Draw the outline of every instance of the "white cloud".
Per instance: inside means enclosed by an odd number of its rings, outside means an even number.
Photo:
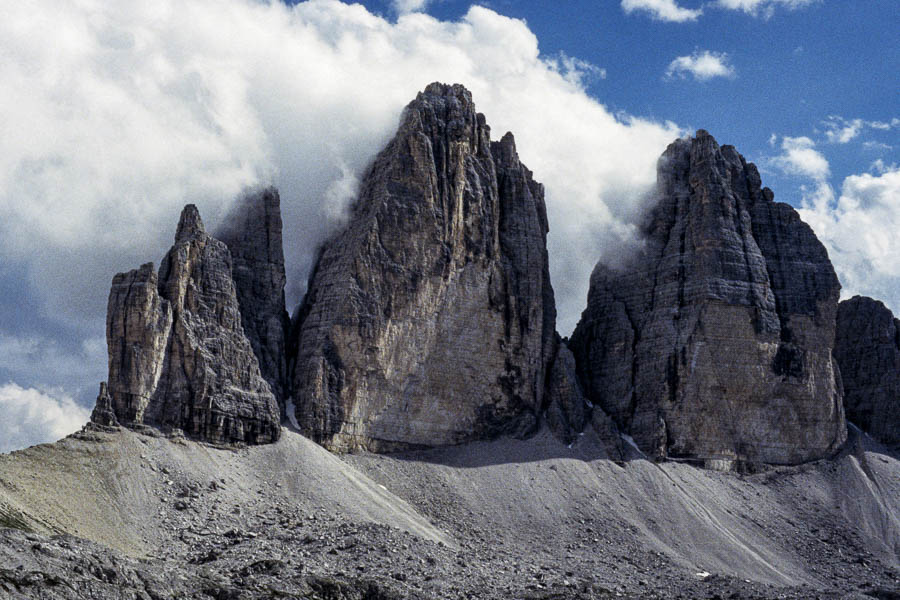
[[[606,69],[597,66],[587,61],[574,57],[569,56],[561,51],[556,58],[552,58],[546,59],[547,64],[552,68],[556,70],[568,81],[577,87],[581,87],[592,81],[605,79],[607,75]]]
[[[781,145],[782,153],[768,161],[773,165],[777,167],[786,174],[811,180],[810,185],[804,183],[800,188],[803,206],[813,207],[817,210],[825,210],[834,202],[834,190],[829,182],[829,178],[831,174],[830,165],[824,155],[815,148],[816,144],[813,140],[805,136],[796,137],[784,136]]]
[[[655,19],[672,22],[679,22],[696,21],[698,17],[702,14],[702,9],[690,9],[684,8],[678,5],[675,0],[622,0],[621,6],[627,15],[635,11],[640,11],[647,12]]]
[[[739,10],[755,16],[771,17],[777,7],[781,7],[793,10],[813,4],[821,0],[718,0],[716,4],[719,7],[732,10]]]
[[[860,294],[883,300],[896,314],[900,316],[900,246],[896,242],[896,233],[900,228],[900,166],[886,164],[880,159],[872,163],[872,172],[849,176],[844,179],[839,196],[829,183],[830,166],[824,155],[815,148],[815,143],[808,137],[784,137],[782,141],[782,154],[769,161],[788,174],[808,179],[810,184],[801,186],[802,202],[798,211],[802,219],[810,225],[827,249],[832,263],[842,285],[842,298]]]
[[[865,125],[862,119],[853,119],[848,121],[840,117],[832,116],[825,123],[826,128],[825,135],[829,142],[841,144],[847,143],[858,136]]]
[[[40,443],[55,441],[80,429],[89,420],[90,412],[86,409],[79,406],[69,397],[55,391],[43,392],[33,388],[24,388],[14,383],[10,382],[0,387],[0,454]]]
[[[882,142],[874,141],[867,141],[862,144],[864,148],[868,150],[881,152],[893,150],[893,146]]]
[[[879,131],[888,131],[897,126],[894,122],[880,121],[868,121],[858,118],[848,120],[840,116],[832,115],[823,123],[827,140],[832,143],[843,144],[847,143],[860,136],[861,133],[867,129]]]
[[[896,315],[900,315],[900,247],[897,243],[897,233],[900,229],[900,167],[893,165],[888,167],[879,162],[876,172],[849,176],[843,182],[840,195],[836,202],[806,202],[800,212],[802,218],[810,224],[827,248],[843,287],[842,296],[846,298],[858,294],[867,295],[884,301]]]
[[[398,14],[402,15],[411,13],[424,11],[430,0],[392,0],[391,4],[393,8]]]
[[[785,136],[782,140],[782,154],[772,161],[788,174],[804,176],[819,181],[825,181],[830,174],[830,167],[828,161],[822,153],[815,149],[815,142],[807,136],[795,137]]]
[[[678,77],[684,78],[689,75],[693,76],[695,80],[704,81],[717,77],[734,77],[736,71],[729,63],[729,57],[727,53],[705,51],[695,51],[691,56],[679,56],[671,62],[665,73],[666,78]]]
[[[128,1],[89,4],[47,0],[37,4],[11,3],[0,22],[0,111],[4,134],[0,138],[0,257],[28,276],[22,283],[38,298],[32,310],[71,326],[90,323],[90,336],[100,336],[111,275],[161,257],[172,241],[179,211],[185,202],[197,203],[208,227],[214,227],[233,197],[247,184],[272,181],[282,192],[290,303],[299,301],[316,247],[338,224],[368,162],[393,134],[403,106],[431,81],[465,83],[498,138],[509,129],[515,133],[522,160],[546,186],[550,231],[551,272],[559,303],[559,332],[569,334],[584,306],[590,270],[602,253],[611,261],[633,231],[641,196],[654,183],[656,158],[682,131],[676,126],[613,113],[583,91],[581,78],[603,74],[577,59],[541,58],[537,39],[524,23],[475,5],[457,22],[442,22],[426,14],[411,14],[393,23],[361,7],[332,0],[311,0],[292,7],[249,0]]]

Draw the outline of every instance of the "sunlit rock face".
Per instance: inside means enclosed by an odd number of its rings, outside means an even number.
[[[405,108],[397,134],[375,160],[364,179],[347,227],[323,248],[298,317],[292,387],[300,427],[315,440],[334,450],[370,449],[378,451],[408,447],[444,445],[504,435],[525,436],[536,428],[544,393],[546,369],[554,345],[555,307],[550,284],[545,240],[548,228],[542,188],[519,160],[511,133],[493,143],[484,116],[476,112],[470,93],[460,85],[432,84]]]
[[[280,434],[280,417],[275,397],[260,372],[258,362],[243,329],[228,246],[207,234],[196,207],[188,204],[182,213],[174,243],[156,272],[152,263],[114,277],[108,303],[107,334],[109,357],[108,386],[102,386],[95,417],[102,425],[154,426],[169,430],[177,429],[208,442],[261,444],[277,440]]]
[[[836,341],[834,355],[840,367],[844,388],[844,402],[847,419],[888,446],[900,447],[900,323],[886,306],[879,301],[866,297],[856,296],[851,299],[841,302],[838,308]]]
[[[591,277],[588,305],[570,341],[580,378],[590,401],[602,407],[645,453],[658,458],[689,458],[719,464],[736,461],[793,464],[830,455],[847,439],[839,375],[831,356],[840,286],[824,247],[790,205],[774,202],[771,190],[762,187],[757,169],[730,146],[721,146],[702,129],[692,138],[678,140],[669,146],[659,161],[657,198],[645,221],[643,248],[616,270],[599,264]]]

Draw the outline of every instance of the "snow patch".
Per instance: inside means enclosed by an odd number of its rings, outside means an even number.
[[[300,428],[296,417],[295,406],[291,397],[286,400],[286,413],[290,423],[295,430],[299,432]]]
[[[620,434],[620,437],[636,450],[643,456],[646,456],[643,452],[638,446],[634,440],[630,435],[624,434]]]

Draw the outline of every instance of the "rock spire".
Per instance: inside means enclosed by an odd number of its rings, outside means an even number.
[[[545,240],[548,228],[542,188],[519,160],[511,133],[493,143],[484,116],[476,112],[470,93],[460,85],[430,84],[404,111],[397,134],[375,160],[364,179],[348,226],[323,248],[300,313],[293,385],[298,421],[307,434],[330,449],[388,450],[407,447],[452,444],[504,434],[521,436],[535,430],[543,399],[546,369],[554,347],[555,307],[549,276]]]
[[[286,310],[284,289],[286,280],[282,236],[282,223],[279,193],[273,186],[247,191],[239,197],[229,213],[216,231],[215,237],[226,244],[232,257],[232,276],[235,285],[243,329],[259,362],[261,373],[279,402],[283,403],[288,385],[285,347],[289,318]]]
[[[156,272],[152,263],[114,277],[108,303],[107,334],[109,361],[108,385],[102,386],[93,418],[101,425],[151,426],[179,430],[213,443],[265,443],[277,440],[281,432],[277,401],[262,376],[250,342],[244,334],[232,270],[231,254],[224,243],[207,235],[196,206],[188,204],[182,213],[174,243]]]

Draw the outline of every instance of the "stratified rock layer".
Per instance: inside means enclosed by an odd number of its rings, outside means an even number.
[[[771,190],[761,189],[758,171],[731,146],[720,147],[708,133],[699,130],[695,138],[678,140],[667,148],[658,165],[658,199],[644,226],[645,244],[641,251],[614,270],[599,264],[592,275],[587,307],[570,343],[589,399],[600,406],[651,456],[722,461],[797,463],[825,456],[839,447],[846,437],[839,376],[831,358],[839,284],[823,246],[790,205],[774,202]]]
[[[837,314],[837,328],[834,356],[839,364],[844,387],[844,402],[847,419],[866,431],[886,445],[894,447],[900,446],[900,321],[896,320],[891,311],[880,302],[866,297],[856,296],[851,299],[840,303]]]
[[[252,348],[243,331],[234,282],[231,275],[231,256],[225,244],[207,235],[195,206],[189,204],[182,213],[174,245],[163,260],[158,275],[151,264],[114,277],[108,305],[107,334],[109,357],[109,385],[101,390],[95,415],[99,424],[150,425],[179,430],[213,443],[266,443],[279,439],[280,421],[277,402],[261,374]]]
[[[293,378],[297,417],[302,429],[315,440],[337,451],[364,448],[375,450],[451,444],[503,434],[523,435],[535,429],[542,402],[544,377],[554,344],[555,308],[549,278],[545,240],[548,228],[542,188],[518,159],[512,134],[492,144],[484,117],[476,112],[470,93],[461,86],[431,85],[404,110],[398,133],[369,169],[347,228],[323,248],[300,313],[298,352]]]
[[[237,293],[243,329],[252,346],[259,363],[261,373],[279,402],[283,402],[288,381],[287,376],[285,346],[289,320],[285,305],[285,273],[279,193],[273,186],[248,192],[241,196],[216,232],[215,237],[227,245],[232,257],[232,275]]]

